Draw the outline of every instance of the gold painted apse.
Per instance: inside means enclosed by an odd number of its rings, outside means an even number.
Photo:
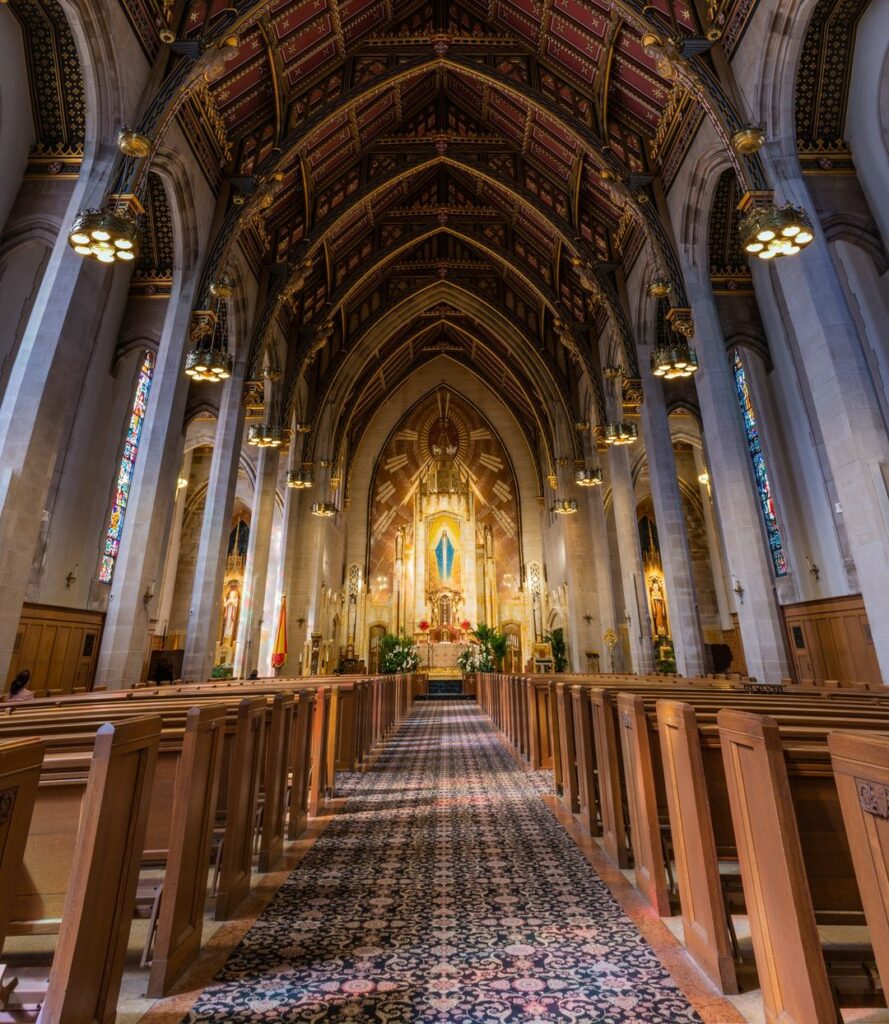
[[[395,616],[396,565],[400,535],[404,542],[405,628],[412,634],[423,617],[432,625],[438,625],[427,591],[450,587],[464,596],[455,619],[467,618],[473,625],[485,619],[484,592],[486,533],[490,533],[489,548],[493,553],[498,621],[522,618],[523,596],[520,588],[522,571],[521,528],[516,480],[510,459],[499,437],[478,409],[450,388],[441,387],[411,408],[386,441],[377,462],[370,495],[369,524],[369,616],[376,621]],[[472,508],[471,517],[451,507],[429,505],[429,490],[448,488],[446,481],[434,480],[438,462],[440,474],[447,472],[452,451],[454,476],[466,482]],[[434,559],[444,526],[455,547],[451,572],[439,573]],[[424,529],[417,502],[425,502],[429,523],[427,542],[423,543]],[[454,479],[449,485],[458,499],[462,483]],[[472,528],[472,535],[465,539],[460,531]],[[469,565],[463,552],[471,551]],[[417,566],[423,566],[418,580]]]

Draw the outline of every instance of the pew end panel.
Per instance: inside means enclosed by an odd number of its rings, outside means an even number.
[[[827,737],[838,793],[852,858],[878,969],[884,988],[889,980],[889,734],[865,735],[858,733],[833,732]]]
[[[263,737],[267,705],[266,697],[244,698],[239,704],[237,729],[231,749],[225,803],[225,827],[217,889],[215,912],[216,920],[229,920],[249,892],[252,873],[256,810],[262,769]]]
[[[723,710],[717,715],[731,809],[756,961],[763,995],[766,1020],[771,1024],[836,1024],[837,1013],[827,975],[817,924],[810,894],[778,724],[770,717],[737,710]]]
[[[207,897],[209,855],[218,797],[225,733],[226,705],[210,705],[189,709],[172,805],[169,852],[157,920],[157,930],[147,989],[148,997],[157,998],[167,994],[174,983],[198,955],[201,943],[204,909]]]
[[[115,1017],[128,942],[147,821],[153,775],[162,723],[159,717],[139,717],[115,725],[105,724],[98,731],[85,792],[67,894],[47,991],[38,1018],[38,1024],[81,1024],[85,1021],[112,1024]]]
[[[659,700],[656,705],[658,729],[682,918],[685,944],[690,954],[713,982],[726,994],[735,994],[740,990],[729,928],[728,916],[721,892],[721,880],[703,758],[695,711],[690,704],[669,700]]]
[[[644,699],[637,694],[621,693],[617,695],[617,709],[628,806],[636,885],[652,908],[661,916],[669,916],[671,911],[660,825],[653,759]]]
[[[38,789],[40,774],[45,752],[45,745],[40,739],[21,739],[0,744],[0,953],[3,946],[26,846]],[[0,965],[0,980],[4,974]]]

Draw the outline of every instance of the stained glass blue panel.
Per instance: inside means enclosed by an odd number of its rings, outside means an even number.
[[[760,505],[775,575],[781,577],[787,574],[788,568],[771,489],[744,366],[737,348],[733,354],[733,368],[736,388],[744,422],[744,426],[758,493]]]
[[[116,559],[119,553],[122,530],[143,425],[154,365],[154,354],[146,351],[136,385],[134,401],[116,481],[116,487],[106,532],[97,580],[104,583],[111,583]]]

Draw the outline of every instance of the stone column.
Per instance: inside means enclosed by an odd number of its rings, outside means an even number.
[[[162,635],[167,632],[175,589],[175,583],[181,543],[181,536],[187,497],[187,482],[190,475],[192,456],[192,452],[188,451],[183,460],[177,482],[170,537],[168,542],[160,588],[158,594],[157,617],[158,629]],[[179,486],[180,478],[186,481],[185,485]]]
[[[183,348],[188,338],[196,275],[189,275],[170,299],[154,372],[118,557],[116,561],[96,673],[96,684],[113,689],[130,687],[140,680],[147,653],[148,625],[152,604],[144,599],[160,572],[169,532],[184,441],[182,432],[189,382],[182,369]]]
[[[687,676],[703,675],[705,669],[705,657],[700,625],[694,576],[669,424],[663,390],[664,385],[652,375],[646,361],[646,353],[641,353],[644,394],[642,420],[651,486],[666,587],[670,631],[675,649],[677,672]]]
[[[308,570],[308,559],[307,552],[311,542],[310,533],[314,521],[311,515],[311,505],[317,493],[316,488],[302,489],[288,487],[285,495],[282,534],[281,576],[283,593],[287,599],[287,621],[288,655],[279,673],[283,676],[298,676],[304,668],[300,663],[308,632],[308,593],[306,585]],[[291,456],[290,470],[302,469],[305,443],[305,435],[294,434],[294,444]]]
[[[607,646],[604,641],[604,636],[609,629],[617,634],[619,625],[616,618],[612,574],[607,539],[607,530],[603,500],[603,491],[601,485],[588,490],[586,501],[588,520],[590,527],[590,542],[592,551],[599,619],[598,635],[594,637],[595,647],[600,653],[600,667],[603,673],[622,668],[621,659],[621,648],[617,645],[613,650],[614,664]]]
[[[699,479],[700,496],[701,500],[711,572],[713,577],[721,630],[731,630],[733,626],[731,614],[732,606],[726,574],[722,541],[715,518],[711,493],[710,474],[701,449],[694,448],[695,471]],[[707,475],[707,483],[701,482],[700,477],[705,471]]]
[[[774,575],[767,551],[757,494],[738,401],[710,283],[693,269],[686,269],[685,277],[695,324],[694,340],[700,367],[695,379],[710,465],[709,469],[715,502],[719,514],[733,588],[741,587],[736,606],[748,672],[762,683],[775,683],[789,674],[785,644],[783,619],[774,595]]]
[[[231,376],[224,386],[219,410],[216,434],[199,545],[182,674],[185,680],[202,680],[209,677],[220,623],[222,589],[228,533],[242,441],[244,416],[242,389],[245,368],[243,359],[237,359]]]
[[[279,462],[279,448],[262,448],[258,453],[253,513],[251,517],[250,533],[238,631],[238,643],[235,675],[245,677],[258,666],[261,626],[265,602]]]
[[[57,239],[44,274],[9,379],[0,410],[0,550],[4,551],[0,573],[0,677],[6,677],[41,527],[41,522],[63,438],[70,427],[111,289],[126,290],[129,274],[122,268],[110,269],[85,260],[70,249],[63,229]],[[115,154],[111,151],[95,155],[95,169],[75,191],[62,220],[66,228],[79,207],[99,204]],[[123,305],[112,304],[111,311],[120,316]]]
[[[609,453],[609,471],[616,531],[633,672],[641,674],[652,672],[654,667],[650,620],[648,611],[633,487],[628,452],[625,446],[613,446]]]
[[[889,681],[889,442],[885,424],[859,336],[838,277],[822,227],[816,223],[814,240],[800,255],[778,259],[773,268],[755,267],[754,284],[769,272],[774,275],[782,302],[786,329],[797,345],[835,484],[866,610],[871,634],[884,681]],[[797,170],[783,188],[788,197],[805,207],[814,220],[814,204]]]

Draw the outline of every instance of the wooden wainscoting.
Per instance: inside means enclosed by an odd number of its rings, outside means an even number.
[[[882,681],[863,601],[860,594],[783,606],[783,611],[796,675],[799,683],[821,685],[828,679],[843,682],[867,682],[878,684]]]
[[[51,694],[89,690],[92,686],[104,619],[104,613],[25,603],[16,637],[14,652],[4,690],[19,671],[26,668],[31,670],[30,688],[39,694],[47,693]]]

